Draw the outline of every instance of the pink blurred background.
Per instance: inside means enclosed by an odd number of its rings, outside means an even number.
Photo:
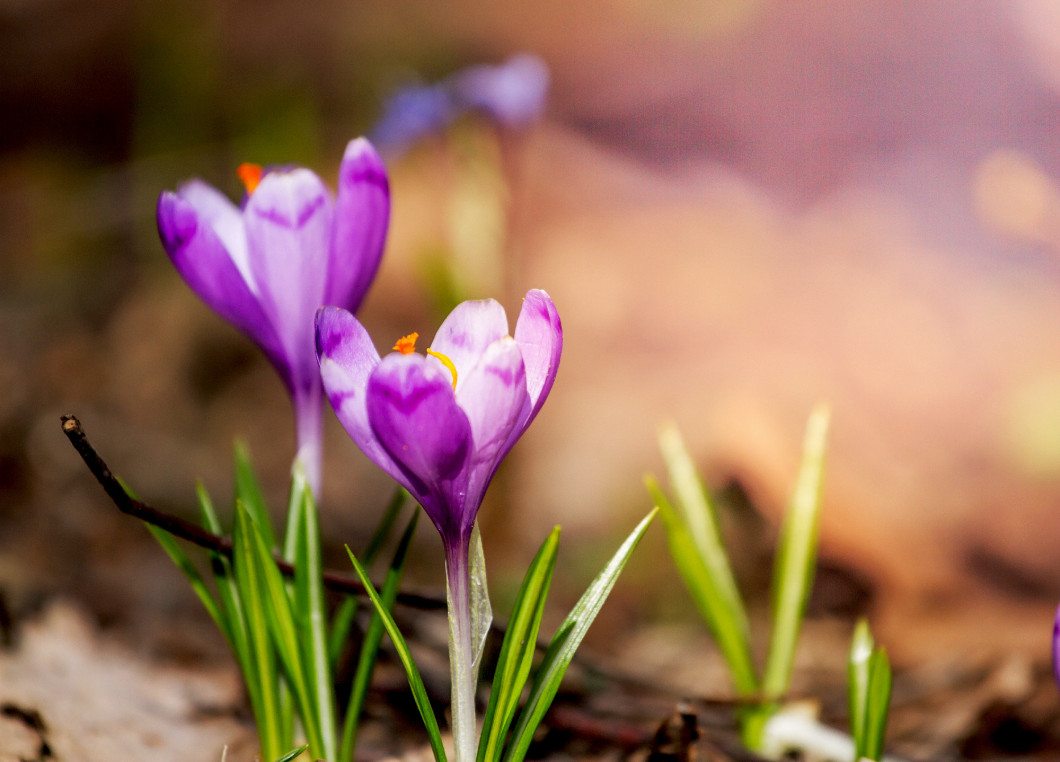
[[[458,67],[532,50],[550,66],[551,90],[546,116],[530,130],[498,136],[482,125],[428,141],[390,164],[395,208],[387,259],[361,316],[382,337],[431,332],[437,321],[425,262],[482,248],[504,258],[479,264],[465,292],[502,299],[513,318],[528,287],[551,292],[567,330],[563,364],[552,397],[493,490],[482,515],[488,558],[514,575],[554,522],[564,526],[570,596],[649,504],[640,476],[661,469],[654,432],[665,419],[678,423],[713,487],[748,500],[762,518],[759,533],[734,532],[746,574],[753,576],[792,488],[804,421],[817,400],[832,404],[833,424],[821,538],[832,611],[869,611],[900,656],[953,647],[1045,651],[1060,580],[1060,10],[1048,0],[945,3],[754,0],[681,6],[640,0],[500,4],[483,2],[149,3],[2,0],[0,10],[0,353],[0,585],[17,611],[57,591],[87,600],[105,623],[133,624],[143,611],[160,618],[196,604],[140,529],[113,512],[60,433],[58,414],[75,411],[101,452],[146,500],[190,516],[196,476],[219,495],[228,495],[231,439],[245,437],[279,506],[294,442],[282,387],[249,343],[195,300],[171,269],[153,233],[154,199],[187,176],[201,175],[235,194],[234,168],[244,160],[307,162],[332,183],[344,141],[369,129],[388,91],[411,78],[440,79]],[[336,545],[364,537],[389,489],[330,420],[324,494],[325,530]],[[684,601],[656,536],[610,622],[613,628],[673,613]],[[424,554],[438,551],[423,533]]]

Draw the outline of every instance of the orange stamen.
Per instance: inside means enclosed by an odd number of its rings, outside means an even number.
[[[264,173],[261,165],[249,163],[241,163],[237,169],[237,175],[244,185],[248,196],[252,194],[260,183]]]
[[[451,372],[453,379],[453,389],[456,390],[457,380],[457,371],[455,366],[451,359],[445,355],[434,351],[430,349],[426,349],[427,354],[436,358]]]
[[[412,354],[415,350],[415,345],[419,335],[418,332],[414,332],[399,339],[394,346],[392,350],[405,354]]]

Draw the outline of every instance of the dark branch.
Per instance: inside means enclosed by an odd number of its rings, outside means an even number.
[[[129,495],[101,457],[88,441],[79,420],[74,415],[63,415],[61,419],[63,431],[111,500],[120,511],[161,529],[176,537],[203,548],[232,558],[232,543],[230,538],[214,534],[193,523],[163,512]],[[365,597],[364,587],[354,576],[326,570],[322,574],[325,586],[333,591]],[[423,594],[404,592],[398,594],[397,601],[406,606],[422,609],[443,609],[447,606],[444,598]],[[294,566],[278,557],[275,562],[283,575],[294,576]]]
[[[61,416],[63,431],[112,501],[120,511],[164,530],[176,537],[203,548],[232,558],[232,545],[230,538],[214,534],[195,524],[165,513],[129,495],[101,457],[89,443],[78,419],[72,415]],[[638,690],[658,694],[668,694],[669,690],[649,680],[625,674],[578,654],[577,661],[583,668],[605,678]],[[326,588],[337,592],[365,597],[364,587],[354,576],[325,570],[323,576]],[[446,608],[445,598],[427,594],[400,592],[396,600],[403,605],[423,610],[438,610]],[[712,701],[704,700],[706,706],[732,707],[755,702],[750,700],[726,698]],[[285,576],[294,576],[294,566],[281,559],[275,559],[278,567]],[[494,621],[491,628],[503,637],[507,626]],[[540,639],[536,645],[542,652],[548,644]]]

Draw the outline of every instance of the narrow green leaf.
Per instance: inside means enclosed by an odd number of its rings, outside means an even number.
[[[772,586],[774,607],[773,628],[769,652],[762,682],[762,692],[768,698],[780,697],[787,691],[802,619],[813,581],[817,544],[817,529],[826,453],[826,439],[830,415],[827,406],[819,405],[813,411],[807,425],[802,458],[792,499],[781,530]]]
[[[350,595],[343,598],[336,608],[331,620],[331,625],[329,629],[328,658],[333,670],[336,666],[339,659],[342,655],[345,644],[350,635],[350,631],[352,627],[358,607],[358,601],[356,597]]]
[[[607,598],[619,575],[653,519],[658,509],[654,510],[643,519],[592,583],[554,635],[533,680],[527,702],[519,716],[504,758],[508,762],[521,762],[545,713],[550,706],[576,650]]]
[[[183,573],[209,614],[223,634],[228,638],[228,626],[221,610],[198,570],[183,551],[173,536],[157,527],[145,523],[145,525],[177,567]],[[122,479],[118,478],[118,482],[127,495],[133,499],[138,499],[136,494]]]
[[[283,717],[279,695],[279,681],[275,653],[270,639],[268,617],[264,603],[266,599],[265,585],[258,572],[253,540],[258,536],[254,530],[250,514],[241,501],[237,499],[235,528],[233,538],[235,580],[247,625],[248,645],[248,664],[252,665],[259,690],[260,711],[255,713],[259,726],[259,735],[262,745],[262,755],[266,758],[275,758],[283,754]]]
[[[215,623],[227,640],[231,641],[228,624],[218,603],[199,572],[172,536],[160,528],[147,524],[146,526],[173,562],[183,574]]]
[[[493,613],[488,591],[485,562],[480,531],[477,522],[473,526],[469,549],[469,569],[472,660],[470,680],[477,682],[481,656],[493,621]]]
[[[660,513],[666,532],[671,555],[694,602],[706,621],[730,670],[737,692],[744,697],[758,694],[758,681],[752,659],[746,620],[742,615],[742,603],[734,612],[731,599],[718,583],[702,557],[687,528],[654,478],[649,476],[644,480]]]
[[[446,756],[439,728],[421,677],[405,641],[391,615],[370,580],[366,572],[347,545],[347,552],[356,572],[376,610],[382,619],[383,625],[391,639],[400,660],[405,669],[415,702],[425,725],[436,762],[446,762]]]
[[[259,583],[260,603],[275,647],[283,666],[312,754],[318,757],[324,757],[324,745],[320,727],[320,719],[314,710],[312,678],[303,657],[299,642],[300,631],[296,623],[286,583],[278,568],[272,555],[256,525],[249,519],[244,519],[244,536],[250,546],[248,561],[252,564],[250,576],[257,576]],[[237,515],[237,530],[240,523]]]
[[[384,623],[378,612],[374,612],[362,643],[343,726],[343,733],[338,762],[350,762],[353,758],[359,720],[371,681],[378,652],[384,631]],[[380,597],[388,612],[392,612],[404,571],[412,538],[421,512],[414,511],[398,544],[388,570]]]
[[[308,669],[312,711],[317,717],[325,759],[335,759],[338,748],[338,733],[333,682],[327,644],[327,616],[325,601],[319,527],[315,502],[303,476],[298,487],[292,487],[292,491],[300,492],[301,518],[298,524],[298,541],[295,549],[296,569],[296,617],[300,632],[300,641],[303,648],[302,657]],[[296,471],[301,472],[301,467],[296,467]]]
[[[298,757],[309,748],[307,744],[294,749],[281,757],[275,762],[291,762]]]
[[[538,634],[557,556],[560,531],[558,525],[551,532],[541,546],[525,575],[518,593],[500,652],[484,719],[477,758],[477,762],[495,762],[500,759],[505,738],[514,716],[531,668]]]
[[[196,486],[196,494],[201,516],[203,520],[203,526],[209,531],[217,535],[221,536],[225,534],[208,492],[201,481],[197,481]]]
[[[849,702],[850,726],[856,749],[855,762],[865,756],[865,727],[870,679],[870,664],[875,644],[866,619],[860,619],[855,628],[848,662]]]
[[[297,549],[303,531],[302,522],[304,518],[304,494],[310,491],[307,482],[304,467],[300,460],[296,459],[292,467],[292,481],[288,496],[288,507],[286,515],[282,553],[282,557],[286,560],[293,563],[296,559]]]
[[[869,674],[869,685],[865,713],[865,731],[864,756],[871,760],[880,760],[882,756],[892,688],[892,674],[885,648],[879,648],[874,650],[870,659]]]
[[[236,441],[234,451],[235,467],[236,499],[241,501],[257,525],[268,547],[272,549],[277,547],[276,538],[272,520],[263,496],[259,481],[250,462],[249,453],[244,443]]]
[[[230,559],[216,552],[210,552],[210,561],[221,607],[228,627],[229,642],[242,674],[253,713],[260,729],[264,727],[266,720],[263,709],[261,681],[251,654],[246,620]],[[199,482],[196,489],[199,506],[205,528],[220,536],[224,532],[210,498],[203,484]]]
[[[676,427],[671,424],[662,428],[659,433],[659,444],[676,497],[676,502],[684,525],[711,579],[715,597],[724,605],[725,616],[740,633],[743,640],[748,640],[749,627],[744,606],[736,584],[718,526],[716,512],[696,471],[695,465]]]
[[[398,488],[391,499],[364,552],[361,556],[366,567],[370,567],[381,547],[390,536],[397,518],[408,497],[408,493],[402,488]],[[358,607],[358,599],[354,596],[347,596],[338,607],[332,619],[328,646],[329,658],[333,667],[341,654],[343,646],[347,639]]]

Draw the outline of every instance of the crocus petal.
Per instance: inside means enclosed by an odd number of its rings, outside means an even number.
[[[157,208],[157,223],[161,241],[174,266],[192,290],[213,310],[240,329],[259,345],[286,380],[290,375],[287,359],[274,328],[214,227],[210,226],[208,218],[204,218],[192,203],[169,191],[161,193]]]
[[[247,247],[246,234],[243,222],[242,211],[223,194],[211,186],[199,180],[190,180],[179,186],[178,195],[193,206],[200,221],[211,228],[221,241],[252,291],[256,292],[255,282],[251,272],[247,255]]]
[[[427,363],[425,356],[414,354],[404,355],[395,353],[385,357],[370,375],[367,390],[367,413],[372,432],[412,485],[414,494],[426,497],[420,501],[443,536],[453,536],[463,522],[460,514],[465,504],[466,484],[466,468],[472,449],[471,427],[466,415],[456,402],[452,389],[450,374]]]
[[[457,386],[462,385],[461,373],[477,364],[489,345],[508,334],[507,318],[503,307],[493,299],[476,301],[465,301],[454,308],[439,328],[431,345],[431,349],[448,357],[458,370]]]
[[[324,390],[337,417],[355,443],[369,459],[408,489],[410,485],[401,471],[379,443],[369,425],[366,403],[366,393],[369,376],[381,360],[367,331],[354,315],[342,308],[328,306],[320,309],[316,316],[316,349]]]
[[[311,385],[317,372],[313,352],[313,316],[323,301],[325,280],[327,276],[333,204],[326,188],[315,174],[304,168],[291,171],[268,173],[248,199],[244,212],[250,266],[264,310],[273,320],[292,365],[294,386]]]
[[[356,311],[377,271],[383,251],[390,214],[390,192],[385,167],[377,152],[367,139],[359,138],[349,142],[340,168],[329,257],[329,266],[324,303],[341,306]]]
[[[468,494],[475,504],[479,502],[500,461],[503,449],[518,423],[528,401],[523,361],[519,347],[511,337],[503,337],[489,346],[478,363],[466,372],[464,380],[456,394],[457,401],[467,416],[470,423],[474,447],[470,468]]]
[[[514,334],[516,342],[521,350],[526,371],[527,389],[532,406],[529,419],[523,423],[524,427],[530,423],[540,409],[552,388],[560,362],[563,341],[561,320],[549,295],[544,290],[534,289],[526,294]]]
[[[515,330],[515,341],[519,346],[523,359],[526,376],[527,398],[518,420],[500,454],[498,459],[503,458],[511,449],[539,412],[551,389],[559,366],[562,349],[562,328],[557,310],[548,294],[537,289],[527,292]]]

